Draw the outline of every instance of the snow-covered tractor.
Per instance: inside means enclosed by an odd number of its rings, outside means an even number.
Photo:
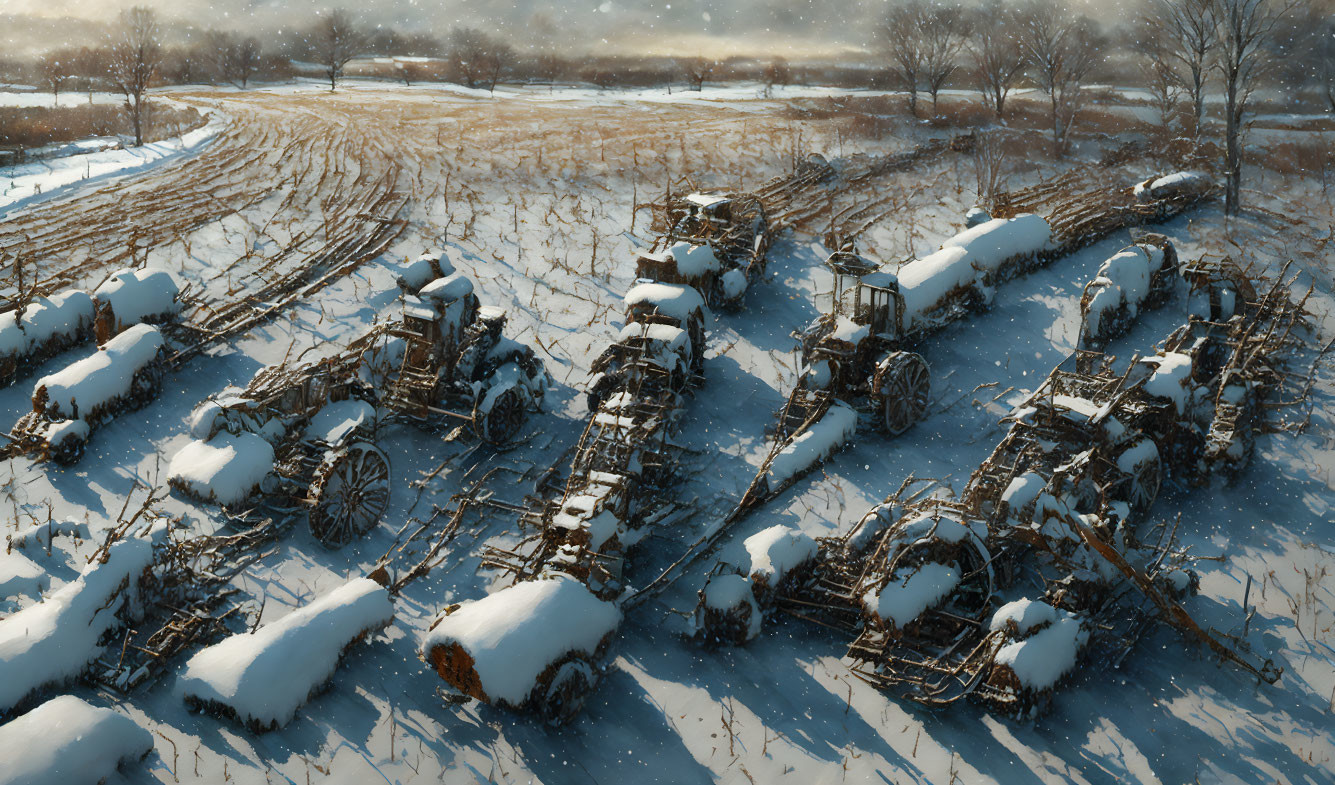
[[[668,200],[661,221],[666,230],[650,252],[640,255],[636,264],[638,277],[659,282],[685,284],[696,288],[711,305],[739,302],[748,286],[761,278],[765,271],[770,238],[765,212],[760,200],[752,194],[692,194]]]
[[[635,390],[638,397],[656,397],[660,390],[664,395],[681,393],[694,379],[702,375],[705,343],[705,325],[709,312],[699,291],[688,284],[640,281],[624,297],[624,325],[616,339],[592,364],[587,396],[588,409],[593,412],[611,395],[619,391]]]
[[[387,385],[381,395],[382,405],[402,415],[423,421],[437,415],[468,421],[479,438],[497,445],[513,440],[525,421],[529,411],[539,409],[549,380],[543,365],[531,348],[503,335],[506,317],[502,310],[480,305],[471,280],[452,269],[448,274],[421,287],[416,295],[405,295],[401,323],[388,332],[389,339],[402,342],[402,355],[396,372],[387,372]],[[366,347],[376,339],[368,338],[354,344],[354,349]]]
[[[1145,519],[1166,478],[1194,486],[1214,472],[1231,478],[1246,463],[1262,402],[1283,381],[1282,359],[1303,314],[1278,282],[1266,295],[1223,324],[1194,318],[1167,338],[1154,355],[1134,361],[1124,373],[1113,373],[1110,359],[1079,372],[1074,354],[1014,409],[1008,434],[971,477],[958,499],[901,500],[905,487],[868,511],[846,535],[820,540],[784,563],[795,577],[775,592],[747,571],[720,565],[704,588],[697,611],[696,635],[715,642],[742,642],[755,636],[766,613],[778,609],[848,633],[853,670],[866,682],[936,707],[970,696],[1002,712],[1028,716],[1045,708],[1057,686],[1085,659],[1118,663],[1154,619],[1166,621],[1268,682],[1279,677],[1272,663],[1255,664],[1213,633],[1201,629],[1178,603],[1198,585],[1168,526],[1142,537]],[[756,542],[763,532],[744,543],[755,565]]]
[[[328,547],[340,547],[365,534],[380,520],[388,506],[390,494],[390,461],[375,443],[376,417],[373,391],[359,379],[345,356],[296,366],[280,365],[263,368],[243,391],[205,402],[191,415],[191,431],[195,439],[175,454],[168,468],[168,484],[188,496],[239,511],[261,504],[269,511],[288,515],[307,510],[311,533]]]

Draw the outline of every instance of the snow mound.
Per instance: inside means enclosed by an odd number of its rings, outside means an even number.
[[[179,288],[169,272],[159,268],[144,268],[140,269],[124,269],[113,273],[111,277],[94,291],[93,298],[99,307],[109,304],[116,319],[118,332],[125,327],[143,322],[160,322],[168,319],[180,311]]]
[[[319,440],[331,444],[339,444],[358,428],[373,421],[376,409],[370,404],[359,399],[347,399],[329,403],[313,416],[304,430],[304,437],[309,440]]]
[[[683,241],[674,244],[667,250],[675,262],[678,274],[686,278],[697,278],[709,272],[717,272],[721,269],[721,265],[711,246],[707,243],[699,245],[695,245],[689,242]]]
[[[587,587],[571,576],[557,574],[550,577],[517,583],[479,600],[466,602],[439,619],[422,640],[421,653],[440,670],[442,659],[455,647],[471,658],[479,699],[500,701],[515,707],[524,703],[545,670],[570,654],[592,658],[621,622],[621,611],[615,604],[598,599]]]
[[[141,759],[153,749],[152,735],[129,718],[108,708],[95,707],[77,697],[64,695],[52,699],[23,715],[0,727],[0,761],[6,762],[0,769],[0,785],[66,785],[101,782],[112,776],[120,764]]]
[[[0,599],[10,599],[18,597],[34,597],[49,584],[49,576],[44,568],[19,551],[0,551]]]
[[[456,301],[473,293],[474,287],[472,280],[460,273],[453,273],[444,277],[434,280],[422,287],[418,294],[420,298],[434,300],[447,303]]]
[[[1002,605],[994,614],[989,624],[989,631],[996,632],[1010,629],[1013,636],[1023,636],[1036,627],[1057,621],[1062,613],[1052,605],[1039,601],[1025,598]]]
[[[625,296],[624,304],[628,310],[637,306],[653,306],[662,314],[678,320],[681,325],[686,325],[693,313],[705,313],[705,304],[699,292],[691,286],[680,284],[652,283],[640,283],[630,289]]]
[[[174,455],[168,467],[168,483],[195,498],[225,506],[238,504],[250,497],[273,468],[274,448],[260,436],[245,432],[235,435],[223,432],[208,441],[196,440],[190,442]]]
[[[857,416],[855,411],[844,403],[836,401],[822,417],[808,429],[791,440],[773,457],[766,471],[768,486],[771,491],[778,489],[810,467],[831,455],[854,437],[857,429]]]
[[[1075,666],[1079,654],[1089,638],[1089,632],[1074,615],[1054,609],[1059,618],[1023,640],[1010,643],[1000,648],[994,658],[994,664],[1008,668],[1023,687],[1038,690],[1050,688]]]
[[[130,538],[114,543],[109,550],[105,563],[95,562],[89,565],[80,576],[38,603],[0,620],[0,674],[0,712],[7,711],[33,692],[45,686],[63,683],[78,676],[103,650],[99,643],[103,635],[117,626],[117,614],[137,593],[139,578],[153,561],[153,544],[148,538]]]
[[[130,328],[109,341],[95,353],[37,381],[34,390],[34,401],[44,388],[47,398],[44,410],[51,419],[72,419],[86,417],[130,393],[135,375],[157,357],[164,344],[162,335],[154,326],[142,324]]]
[[[386,589],[372,580],[360,577],[252,633],[241,633],[200,651],[189,660],[178,685],[187,701],[204,706],[221,707],[247,722],[270,730],[290,722],[301,705],[333,675],[343,651],[363,633],[386,626],[393,618],[393,606]]]
[[[956,566],[930,562],[915,568],[902,568],[894,573],[884,587],[878,592],[868,592],[863,599],[864,607],[879,618],[898,627],[902,627],[918,618],[922,613],[943,601],[958,584],[961,577],[960,571]]]
[[[53,295],[49,298],[38,297],[30,301],[20,317],[16,308],[0,315],[0,356],[23,357],[38,351],[46,344],[57,341],[72,341],[83,337],[90,329],[93,317],[93,300],[86,292],[75,290]]]
[[[1189,386],[1191,382],[1192,359],[1189,355],[1173,352],[1167,352],[1161,356],[1143,359],[1143,363],[1157,365],[1156,369],[1143,384],[1143,389],[1150,395],[1172,401],[1180,415],[1185,412],[1189,397]]]
[[[763,580],[771,586],[777,585],[790,572],[815,558],[818,544],[810,536],[796,529],[777,524],[747,538],[743,544],[750,558],[750,573],[753,581]]]
[[[904,303],[906,325],[931,313],[943,303],[950,291],[969,286],[982,287],[1006,266],[1051,249],[1053,245],[1051,228],[1045,219],[1037,215],[1026,213],[1007,219],[993,219],[974,226],[947,240],[939,251],[908,263],[899,269],[897,276]]]

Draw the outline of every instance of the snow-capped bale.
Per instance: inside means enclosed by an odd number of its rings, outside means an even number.
[[[167,480],[170,486],[195,499],[225,506],[237,505],[252,497],[273,467],[274,449],[266,440],[257,435],[246,432],[234,435],[223,431],[207,441],[195,439],[179,450],[170,461]]]
[[[473,293],[474,287],[472,280],[461,273],[454,273],[447,276],[434,280],[422,287],[418,294],[421,299],[435,300],[444,303],[455,302]]]
[[[844,539],[844,544],[851,552],[858,553],[863,552],[888,528],[901,518],[904,508],[897,500],[889,500],[870,509]]]
[[[1051,624],[1059,619],[1061,612],[1053,606],[1044,602],[1026,598],[1006,603],[996,611],[989,623],[989,630],[993,632],[1006,631],[1013,638],[1020,638],[1026,636],[1030,630],[1041,625]]]
[[[0,785],[73,785],[99,783],[112,776],[120,765],[142,759],[153,749],[152,735],[128,717],[108,708],[96,707],[77,697],[64,695],[52,699],[0,727]]]
[[[730,572],[710,576],[701,594],[694,620],[694,636],[702,641],[719,644],[740,645],[755,638],[761,632],[762,616],[751,582],[744,576]]]
[[[412,261],[405,263],[397,279],[398,286],[406,292],[416,294],[427,284],[434,280],[448,276],[456,271],[448,253],[433,248]]]
[[[976,206],[971,208],[966,212],[965,219],[965,224],[966,228],[972,228],[992,220],[992,218],[987,211]]]
[[[190,705],[216,711],[238,718],[255,729],[268,730],[283,726],[293,718],[297,710],[332,677],[345,650],[368,633],[382,628],[393,620],[393,606],[387,590],[372,579],[362,578],[353,580],[277,620],[251,632],[234,635],[193,655],[186,665],[178,687]]]
[[[1038,215],[1027,213],[1006,219],[993,219],[969,228],[943,243],[941,250],[902,266],[896,273],[904,300],[906,326],[929,316],[954,302],[948,296],[962,289],[971,289],[985,298],[991,281],[1009,267],[1028,261],[1053,248],[1052,230],[1047,221]]]
[[[120,624],[119,613],[137,604],[140,579],[153,560],[153,538],[134,537],[118,541],[109,548],[105,562],[93,561],[80,576],[39,602],[0,620],[0,698],[0,713],[8,711],[30,694],[44,687],[62,684],[80,675],[103,651],[99,641]]]
[[[831,455],[853,438],[857,429],[857,414],[852,408],[837,400],[817,422],[788,442],[773,458],[766,469],[766,481],[771,492],[777,491],[803,472]]]
[[[1129,474],[1135,473],[1140,467],[1159,461],[1160,455],[1156,443],[1148,437],[1144,437],[1136,441],[1132,446],[1121,453],[1115,461],[1120,470]]]
[[[521,582],[500,590],[483,599],[460,604],[438,619],[422,640],[421,653],[443,679],[459,691],[479,700],[519,708],[539,692],[556,667],[570,655],[592,659],[599,654],[622,621],[618,605],[598,599],[585,585],[569,575],[557,574],[547,577]]]
[[[1089,631],[1075,615],[1055,608],[1055,618],[1043,623],[1036,623],[1023,632],[1016,633],[1020,638],[1000,647],[993,659],[995,671],[989,679],[992,683],[1030,692],[1048,691],[1064,676],[1073,669],[1081,652],[1089,638]]]
[[[136,375],[157,360],[164,345],[163,337],[157,328],[141,323],[128,329],[109,341],[91,356],[75,362],[62,370],[39,379],[34,388],[34,411],[43,412],[51,419],[93,419],[130,393]]]
[[[1157,366],[1155,371],[1144,381],[1143,388],[1150,395],[1172,401],[1179,414],[1185,413],[1190,397],[1192,358],[1186,354],[1174,352],[1167,352],[1162,355],[1143,359],[1142,363]]]
[[[1031,470],[1013,478],[1001,495],[1000,502],[1005,503],[1008,507],[1010,515],[1014,516],[1035,501],[1046,485],[1046,479]]]
[[[1151,244],[1138,244],[1121,250],[1102,264],[1097,275],[1088,285],[1082,298],[1082,337],[1086,343],[1093,344],[1114,336],[1120,331],[1125,320],[1134,318],[1156,288],[1156,276],[1161,274],[1166,258],[1165,249]]]
[[[863,596],[863,605],[867,611],[892,629],[899,629],[919,618],[924,612],[938,605],[947,598],[959,583],[961,576],[958,566],[928,562],[916,567],[906,567],[898,569],[879,590],[870,591]]]
[[[1137,199],[1142,202],[1163,199],[1200,195],[1205,193],[1213,187],[1213,182],[1207,174],[1194,171],[1184,171],[1146,180],[1136,185],[1133,191]]]
[[[721,269],[721,265],[712,247],[707,243],[697,245],[684,241],[673,244],[667,251],[674,261],[679,275],[687,279],[697,279],[709,273],[716,273]]]
[[[633,309],[654,308],[658,313],[675,319],[684,327],[695,314],[703,315],[706,311],[704,300],[699,292],[691,286],[680,284],[654,283],[639,283],[630,289],[625,296],[624,303],[628,313]]]
[[[817,553],[817,545],[814,539],[800,530],[777,524],[749,537],[742,543],[750,559],[750,580],[758,595],[762,596],[777,589],[790,575],[794,575],[814,561]]]
[[[73,290],[46,297],[37,297],[28,303],[21,316],[16,308],[0,314],[0,356],[18,360],[55,351],[80,341],[90,335],[94,309],[92,297],[84,291]]]
[[[108,319],[104,315],[109,308],[112,318],[99,328],[99,340],[106,340],[133,325],[144,323],[160,323],[169,320],[181,310],[180,289],[168,271],[158,268],[142,268],[119,270],[93,292],[93,298],[101,319]]]

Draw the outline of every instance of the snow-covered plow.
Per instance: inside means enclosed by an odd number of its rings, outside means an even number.
[[[470,280],[451,269],[448,273],[418,288],[418,295],[405,295],[401,321],[393,326],[374,328],[339,353],[317,362],[275,365],[261,370],[246,388],[200,404],[190,419],[194,440],[176,454],[168,470],[169,484],[189,497],[239,510],[261,505],[265,512],[287,519],[307,510],[312,534],[329,547],[341,547],[364,534],[377,524],[390,504],[390,459],[376,443],[380,421],[393,417],[419,422],[440,416],[469,423],[480,438],[493,443],[506,443],[517,434],[530,409],[539,407],[549,379],[532,350],[504,336],[504,313],[479,306]]]
[[[728,599],[753,614],[744,630],[733,616],[711,615],[711,584],[701,590],[696,633],[714,642],[742,642],[756,635],[763,615],[778,610],[834,628],[852,637],[853,673],[871,684],[935,707],[970,697],[1008,714],[1029,715],[1044,709],[1056,689],[1084,658],[1116,665],[1155,619],[1164,622],[1268,682],[1281,673],[1271,662],[1256,663],[1241,643],[1201,629],[1180,603],[1198,584],[1170,523],[1145,524],[1163,481],[1194,486],[1216,473],[1230,479],[1247,463],[1264,402],[1282,388],[1287,357],[1304,325],[1304,301],[1294,302],[1282,277],[1225,323],[1194,318],[1167,338],[1152,356],[1134,359],[1124,373],[1113,372],[1110,359],[1084,364],[1073,354],[1006,418],[1011,428],[989,458],[973,473],[958,499],[905,497],[911,478],[890,499],[868,511],[846,535],[820,540],[814,559],[804,560],[797,579],[776,594],[753,577],[732,580]],[[744,572],[721,565],[716,574]]]
[[[732,520],[777,493],[847,442],[855,432],[855,425],[821,425],[828,412],[871,411],[888,434],[900,435],[926,416],[931,390],[930,368],[921,355],[909,350],[919,339],[990,304],[1000,283],[1022,276],[1119,229],[1138,223],[1168,219],[1209,195],[1211,189],[1193,176],[1178,187],[1146,188],[1108,188],[1072,194],[1060,188],[1040,199],[1028,194],[1001,199],[993,215],[974,213],[968,228],[945,242],[939,251],[890,270],[858,254],[850,242],[832,254],[827,262],[833,276],[832,308],[797,335],[801,349],[799,381],[778,417],[772,448],[732,516]],[[1147,240],[1145,287],[1162,286],[1149,269],[1156,260],[1161,271],[1169,268],[1170,245]],[[1015,209],[1027,201],[1048,209],[1048,217]],[[1120,299],[1115,307],[1128,308]]]

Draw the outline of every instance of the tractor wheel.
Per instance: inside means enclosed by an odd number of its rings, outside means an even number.
[[[498,394],[487,411],[481,411],[481,404],[488,396],[482,396],[474,412],[473,423],[477,437],[490,444],[496,445],[509,443],[517,435],[525,420],[527,415],[522,398],[516,389],[511,387]]]
[[[390,496],[390,475],[389,460],[383,451],[369,442],[356,442],[344,448],[328,452],[313,477],[309,497],[311,505],[309,523],[312,534],[327,547],[338,548],[367,533],[377,524],[388,508]]]
[[[894,352],[879,364],[873,380],[873,395],[880,400],[885,430],[892,435],[902,434],[925,417],[929,405],[931,388],[929,367],[920,355],[910,352]]]
[[[565,725],[575,718],[583,708],[597,681],[593,665],[580,655],[572,655],[557,667],[546,687],[538,689],[537,712],[550,725]]]

